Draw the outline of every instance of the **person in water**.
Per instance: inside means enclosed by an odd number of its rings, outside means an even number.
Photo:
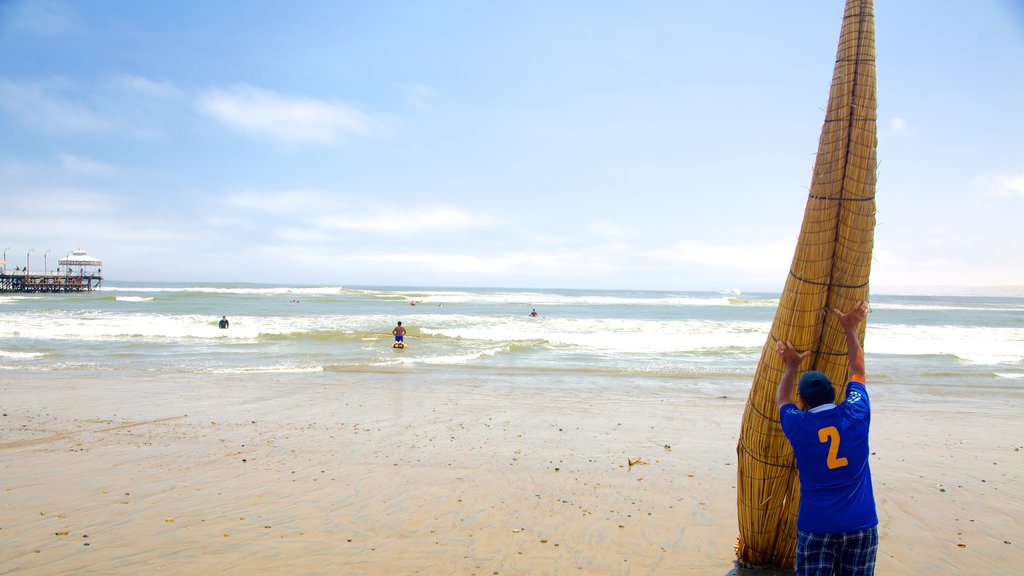
[[[229,322],[226,317],[227,316],[222,316],[222,319],[219,321],[218,325],[220,329],[227,329],[229,326]]]
[[[406,328],[402,326],[402,322],[398,321],[396,327],[392,331],[393,336],[394,334],[395,343],[404,343],[404,336],[406,333]]]
[[[539,315],[535,309],[534,307],[529,315],[529,317],[538,317]]]

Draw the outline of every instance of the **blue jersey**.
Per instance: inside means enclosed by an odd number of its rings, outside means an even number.
[[[870,453],[868,438],[870,422],[870,405],[865,386],[858,382],[849,382],[845,401],[834,408],[812,413],[800,410],[793,404],[787,404],[779,408],[782,428],[794,451],[801,484],[801,495],[797,527],[808,532],[831,533],[857,531],[877,526],[878,522],[873,494],[868,458]]]

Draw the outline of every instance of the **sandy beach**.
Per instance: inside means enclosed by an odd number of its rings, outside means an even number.
[[[123,379],[69,375],[9,373],[0,378],[0,574],[697,574],[724,575],[732,570],[736,537],[736,444],[747,390],[725,395],[689,386],[633,387],[609,394],[613,386],[565,387],[549,374],[540,386],[525,374],[416,374],[401,370],[390,373],[207,375]],[[908,386],[884,388],[873,389],[872,467],[880,519],[879,574],[1011,574],[1024,566],[1024,426],[1021,390],[966,390],[958,398]]]

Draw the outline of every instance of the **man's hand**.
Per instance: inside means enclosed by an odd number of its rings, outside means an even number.
[[[856,330],[862,321],[864,321],[868,313],[868,305],[866,301],[858,301],[848,312],[844,313],[838,309],[834,309],[834,312],[845,331]]]
[[[789,341],[777,340],[776,348],[781,357],[784,364],[784,370],[777,390],[776,403],[779,408],[792,402],[795,377],[800,364],[809,356],[811,355],[811,351],[798,352]]]
[[[781,357],[784,364],[787,368],[797,369],[804,359],[811,355],[811,351],[798,352],[789,341],[778,340],[776,348]]]
[[[863,349],[858,337],[857,330],[868,314],[868,305],[866,301],[859,301],[845,314],[837,309],[833,310],[844,329],[848,350],[848,358],[850,369],[850,379],[866,384],[865,366]]]

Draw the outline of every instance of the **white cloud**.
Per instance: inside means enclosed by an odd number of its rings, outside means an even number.
[[[244,191],[228,195],[218,202],[230,210],[245,210],[274,213],[294,212],[320,213],[337,209],[340,205],[340,200],[328,192],[314,189],[304,190],[299,189],[266,192],[252,191]]]
[[[345,135],[370,132],[376,121],[370,116],[342,103],[299,97],[286,97],[273,92],[243,84],[224,89],[210,89],[199,97],[198,106],[202,112],[231,127],[250,134],[280,139],[288,143],[306,143],[333,144]]]
[[[60,90],[73,87],[60,80],[52,80],[40,83],[22,83],[0,80],[0,108],[5,109],[20,121],[50,130],[73,131],[104,131],[114,127],[111,122],[87,108],[65,97]]]
[[[900,251],[896,250],[881,250],[876,248],[871,277],[872,286],[877,289],[905,288],[974,287],[1013,285],[1024,286],[1024,269],[1018,262],[969,262],[958,258],[939,255],[935,256],[914,256],[904,248]]]
[[[981,194],[988,197],[1001,197],[1024,196],[1024,174],[991,174],[974,179],[972,183],[972,188]]]
[[[404,234],[425,232],[427,231],[477,227],[492,224],[493,220],[489,215],[474,213],[451,206],[438,206],[419,209],[411,209],[407,207],[382,210],[373,215],[368,216],[345,214],[328,215],[314,220],[313,223],[318,227],[333,230],[350,230],[383,233],[400,232]]]
[[[313,229],[302,227],[289,226],[282,228],[276,229],[271,233],[275,240],[298,244],[306,246],[311,245],[328,243],[332,240],[332,236],[325,231],[318,229]]]
[[[635,235],[633,231],[614,223],[604,222],[593,222],[588,227],[591,232],[597,235],[609,238],[629,238]]]
[[[32,164],[22,160],[11,158],[5,158],[0,161],[0,175],[8,178],[32,173],[35,168]]]
[[[136,94],[150,98],[163,99],[177,98],[182,95],[182,91],[174,85],[167,82],[157,82],[141,76],[128,74],[124,74],[118,76],[113,79],[112,84],[116,89],[127,92]]]
[[[93,218],[117,213],[120,204],[117,198],[110,195],[76,187],[46,186],[39,186],[31,189],[8,189],[2,191],[11,194],[4,201],[6,210],[23,215],[5,223],[5,227],[12,226],[16,223],[30,222],[32,227],[38,227],[38,234],[46,234],[61,228],[52,228],[51,223],[62,217],[75,218]],[[70,229],[81,228],[82,220],[78,225]]]
[[[55,131],[124,131],[133,135],[151,137],[162,132],[156,126],[169,110],[168,105],[184,95],[173,83],[155,81],[138,75],[123,74],[100,85],[83,87],[59,78],[33,82],[0,81],[0,107],[22,122]],[[289,143],[312,143],[333,144],[348,134],[366,133],[381,125],[376,119],[343,103],[303,98],[290,98],[246,85],[240,85],[227,89],[213,89],[201,94],[198,101],[199,110],[227,125],[247,133],[281,139]]]
[[[181,90],[166,82],[156,82],[136,75],[121,75],[100,83],[81,84],[57,77],[29,82],[19,82],[0,79],[0,110],[5,110],[17,120],[27,125],[53,132],[87,132],[111,134],[125,134],[135,137],[150,138],[164,134],[163,126],[170,124],[167,115],[174,112],[182,96]]]
[[[417,268],[465,275],[523,275],[523,271],[529,271],[533,274],[546,270],[564,271],[583,268],[579,254],[564,252],[516,252],[501,254],[464,254],[429,252],[405,253],[366,253],[349,256],[344,259],[356,262],[398,264],[407,269]]]
[[[35,0],[31,1],[14,3],[14,5],[10,12],[10,20],[9,24],[12,29],[43,36],[59,36],[80,31],[81,27],[76,15],[66,4],[45,0]]]
[[[87,175],[100,176],[107,176],[116,174],[118,170],[116,167],[87,158],[66,153],[58,154],[59,161],[63,169],[69,171]]]
[[[288,216],[279,220],[288,224],[272,231],[275,237],[304,243],[329,241],[334,233],[347,231],[386,234],[396,233],[409,234],[472,228],[495,225],[496,221],[490,214],[470,211],[451,205],[425,206],[367,205],[361,202],[357,204],[349,197],[340,193],[314,189],[271,191],[270,192],[246,191],[235,193],[216,201],[213,213],[227,213],[245,219],[244,213],[261,213]]]
[[[444,254],[427,252],[413,253],[369,253],[353,256],[351,260],[379,263],[398,264],[448,272],[462,273],[468,270],[472,270],[479,273],[487,273],[504,272],[508,267],[497,258],[491,258],[477,255]]]
[[[431,102],[434,96],[434,90],[428,86],[420,84],[411,84],[400,87],[404,90],[406,97],[406,101],[409,106],[415,110],[424,111],[431,109]]]
[[[677,243],[667,250],[658,250],[645,253],[645,255],[656,259],[674,262],[695,264],[708,267],[783,273],[788,270],[792,260],[797,240],[788,241],[777,241],[758,243],[719,245],[701,242],[686,241]]]
[[[12,158],[0,159],[0,194],[10,194],[19,198],[31,199],[40,195],[59,193],[60,188],[54,188],[51,184],[58,181],[65,182],[69,176],[73,178],[84,176],[106,177],[119,175],[122,171],[118,166],[101,162],[85,156],[64,152],[56,155],[55,159],[48,159],[41,161],[29,161]]]

